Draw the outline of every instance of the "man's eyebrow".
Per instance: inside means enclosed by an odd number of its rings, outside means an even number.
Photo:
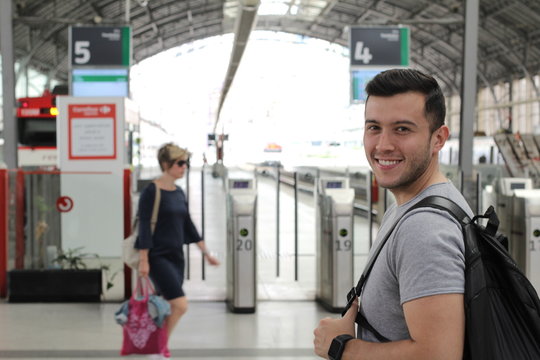
[[[418,126],[415,122],[408,120],[400,120],[395,122],[394,121],[393,125],[408,125],[414,127],[418,127]]]
[[[394,122],[393,122],[390,124],[394,126],[399,125],[407,125],[413,127],[418,127],[418,126],[415,122],[408,120],[399,120]],[[370,123],[371,124],[379,124],[379,121],[372,119],[366,119],[365,122],[366,124]]]

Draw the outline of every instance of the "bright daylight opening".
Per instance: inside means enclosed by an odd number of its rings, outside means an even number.
[[[357,166],[366,164],[361,144],[363,121],[363,106],[350,104],[350,89],[348,49],[336,44],[292,34],[261,31],[254,31],[221,112],[217,132],[229,134],[229,140],[225,144],[225,164],[230,165],[247,162],[280,161],[286,165],[325,165]],[[170,140],[191,149],[194,164],[201,163],[204,153],[211,164],[215,159],[215,147],[207,141],[207,135],[213,131],[219,98],[232,48],[233,34],[228,34],[190,43],[159,54],[134,66],[131,72],[132,97],[139,104],[145,124],[141,130],[142,148],[150,150]]]

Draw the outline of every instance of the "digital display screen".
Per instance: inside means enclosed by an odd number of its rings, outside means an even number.
[[[56,118],[52,117],[48,118],[18,118],[18,136],[20,145],[27,146],[56,146]]]
[[[326,183],[326,188],[342,188],[343,186],[342,182],[340,181],[331,181]]]
[[[129,75],[127,69],[74,69],[72,72],[72,88],[71,86],[73,96],[114,96],[129,97]]]
[[[515,182],[517,183],[512,183],[510,184],[510,188],[511,190],[520,189],[525,189],[525,183],[519,182]]]
[[[236,189],[245,189],[249,188],[249,181],[234,181],[232,187]]]
[[[351,103],[364,103],[367,99],[367,94],[365,91],[365,87],[370,80],[383,70],[381,69],[367,69],[363,70],[352,70],[350,78],[351,78],[350,85],[351,83]]]

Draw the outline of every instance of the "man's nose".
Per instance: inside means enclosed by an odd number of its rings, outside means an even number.
[[[384,131],[379,135],[378,140],[376,146],[376,150],[379,151],[393,151],[395,147],[394,144],[394,140],[391,135]]]

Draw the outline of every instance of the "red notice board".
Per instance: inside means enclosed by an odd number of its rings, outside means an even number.
[[[117,155],[117,133],[116,104],[70,104],[68,107],[68,156],[70,160],[116,159]]]

